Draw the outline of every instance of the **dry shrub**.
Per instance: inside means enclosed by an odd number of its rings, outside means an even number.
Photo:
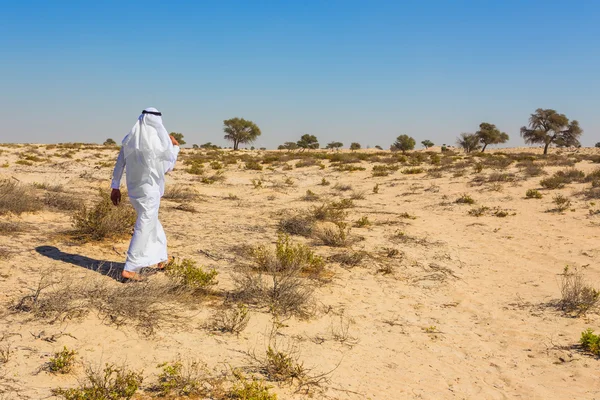
[[[69,211],[77,210],[81,208],[81,200],[75,198],[69,194],[65,194],[54,192],[45,193],[44,200],[44,203],[46,206],[60,210]]]
[[[348,252],[344,252],[335,254],[329,257],[328,260],[340,263],[342,266],[351,267],[359,266],[367,255],[367,253],[363,251],[358,251],[354,252],[350,251]]]
[[[349,245],[350,241],[350,228],[345,225],[347,224],[340,222],[336,224],[332,223],[326,223],[318,226],[313,232],[313,236],[323,244],[327,246],[336,247],[345,247]]]
[[[103,277],[94,277],[83,280],[62,276],[54,276],[48,273],[44,273],[35,289],[32,289],[30,294],[24,296],[11,307],[13,311],[28,313],[50,324],[63,321],[82,318],[94,309],[103,318],[104,322],[118,326],[127,325],[135,326],[142,334],[149,335],[153,334],[156,328],[163,325],[176,326],[181,323],[177,314],[176,302],[186,302],[194,299],[189,290],[185,290],[176,282],[166,279],[147,280],[124,285]]]
[[[19,215],[25,212],[33,212],[41,210],[43,205],[41,201],[36,197],[33,188],[28,186],[23,185],[15,181],[6,179],[4,180],[0,180],[0,215],[11,213]]]
[[[208,176],[202,176],[200,179],[201,182],[205,184],[212,184],[218,182],[223,182],[227,179],[225,175],[222,171],[218,172]]]
[[[282,219],[279,221],[278,228],[280,232],[292,235],[298,235],[307,237],[311,235],[314,226],[315,218],[309,214],[305,213],[299,213]]]
[[[190,212],[191,213],[196,213],[198,212],[194,206],[190,204],[184,203],[176,206],[176,207],[173,208],[180,211]]]
[[[569,208],[571,207],[571,202],[569,198],[560,194],[559,194],[555,196],[554,195],[553,202],[556,206],[556,207],[555,211],[559,212],[563,212]]]
[[[232,304],[232,307],[221,310],[217,310],[210,321],[210,328],[217,331],[239,335],[247,326],[250,318],[249,314],[249,310],[247,306],[241,303]]]
[[[305,195],[301,198],[304,201],[318,201],[320,198],[320,196],[312,191],[311,190],[307,190]]]
[[[53,389],[52,394],[66,400],[114,400],[131,399],[135,394],[142,384],[143,378],[142,373],[129,370],[125,367],[120,367],[110,364],[106,364],[104,368],[99,368],[87,367],[85,373],[85,379],[79,387],[70,389]]]
[[[5,221],[0,221],[0,235],[10,235],[16,233],[18,233],[24,231],[24,227],[23,224],[15,222]]]
[[[547,174],[546,173],[541,165],[535,164],[536,163],[529,161],[531,162],[527,162],[523,163],[521,167],[522,167],[521,172],[527,177],[535,177],[539,176]]]
[[[572,269],[567,265],[561,275],[560,285],[561,295],[561,299],[558,305],[562,311],[575,314],[576,316],[582,315],[596,307],[600,296],[600,292],[586,282],[584,275],[576,268]]]
[[[317,277],[324,271],[324,262],[308,248],[300,244],[292,244],[287,236],[281,235],[277,241],[275,251],[271,251],[263,245],[254,250],[255,265],[242,268],[234,277],[237,291],[235,297],[253,304],[264,305],[268,306],[271,312],[276,315],[295,315],[299,317],[306,318],[314,313],[313,298],[314,284],[303,277],[307,275]]]
[[[0,248],[0,260],[6,260],[11,258],[12,257],[12,253],[8,250],[3,248]]]
[[[600,199],[600,186],[595,186],[597,187],[592,187],[584,191],[583,193],[587,199]]]
[[[99,241],[108,238],[125,236],[131,233],[136,220],[136,212],[124,196],[123,200],[118,206],[114,206],[111,201],[109,194],[100,191],[98,200],[92,207],[84,206],[73,215],[72,220],[74,229],[71,233],[73,237],[84,242],[89,241]]]
[[[198,195],[193,189],[180,185],[173,185],[167,187],[163,196],[164,199],[176,201],[192,201],[196,199]]]
[[[349,191],[353,189],[351,185],[347,184],[344,184],[336,183],[333,187],[334,190],[341,191]]]
[[[322,221],[326,221],[336,223],[343,221],[347,217],[347,213],[344,208],[339,206],[345,204],[333,203],[326,203],[319,206],[315,206],[309,210],[311,217],[315,220]]]

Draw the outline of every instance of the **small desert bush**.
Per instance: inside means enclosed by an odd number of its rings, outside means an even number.
[[[212,184],[218,182],[224,182],[226,179],[226,177],[222,171],[218,171],[218,172],[211,175],[205,175],[200,178],[200,181],[205,184]]]
[[[320,183],[321,186],[326,186],[330,185],[330,183],[326,178],[322,178],[321,182]]]
[[[314,237],[318,240],[323,244],[327,246],[336,247],[344,247],[349,244],[350,236],[350,228],[347,228],[345,223],[340,222],[336,224],[330,224],[322,226],[314,231]]]
[[[351,194],[350,198],[353,200],[364,200],[365,198],[365,192],[363,191],[355,191]]]
[[[330,203],[330,207],[334,209],[338,209],[339,210],[351,208],[355,207],[355,205],[352,199],[342,199],[339,201]]]
[[[373,194],[378,194],[379,192],[379,184],[376,184],[373,188],[372,190]]]
[[[35,182],[32,184],[36,189],[40,189],[52,192],[61,192],[64,190],[63,186],[59,184],[53,185],[46,183],[41,183]]]
[[[198,195],[193,189],[180,185],[172,185],[167,187],[163,196],[164,199],[176,201],[191,201],[197,199]]]
[[[600,356],[600,335],[594,334],[594,331],[590,328],[589,328],[582,332],[580,340],[580,344],[583,350],[595,356]]]
[[[314,220],[331,222],[338,223],[342,221],[347,217],[347,213],[344,207],[340,207],[339,204],[334,205],[331,203],[326,203],[319,206],[315,206],[309,210],[311,216]]]
[[[141,373],[128,370],[124,367],[118,367],[114,365],[107,364],[103,369],[99,370],[88,367],[86,370],[86,378],[79,387],[71,389],[53,389],[52,394],[66,400],[131,400],[142,384],[143,378]]]
[[[277,395],[268,391],[272,388],[262,381],[255,378],[251,378],[249,379],[239,372],[234,372],[236,380],[228,394],[228,398],[236,400],[277,400]]]
[[[76,351],[67,349],[66,345],[60,352],[56,352],[49,362],[47,366],[47,370],[53,373],[66,374],[71,372],[74,366],[75,362]]]
[[[188,173],[195,175],[203,175],[205,172],[202,164],[194,162],[190,166],[187,170]]]
[[[521,170],[524,175],[528,177],[535,177],[540,176],[546,174],[546,173],[541,165],[536,164],[532,162],[528,162],[523,165]]]
[[[314,285],[302,276],[317,276],[323,271],[324,261],[305,246],[292,244],[287,236],[280,235],[277,242],[275,252],[264,246],[260,246],[253,250],[252,255],[255,261],[255,265],[242,268],[233,276],[236,287],[235,297],[252,304],[268,306],[270,312],[276,315],[288,316],[293,315],[303,318],[307,318],[314,313],[313,300]]]
[[[555,210],[559,212],[563,212],[571,207],[571,202],[569,198],[560,194],[559,194],[553,197],[553,203],[555,204],[556,208]]]
[[[402,170],[401,173],[404,174],[419,174],[424,172],[424,168],[414,167],[412,168],[407,168]]]
[[[166,274],[180,285],[185,288],[191,289],[195,291],[201,291],[217,284],[216,277],[219,273],[213,269],[206,271],[193,260],[189,259],[184,259],[180,262],[173,262],[168,264],[165,268]]]
[[[469,204],[471,205],[475,203],[475,200],[468,194],[462,194],[459,198],[455,200],[455,203],[462,204]]]
[[[359,265],[367,255],[367,253],[363,251],[358,251],[354,252],[350,251],[345,251],[340,253],[335,254],[329,257],[328,260],[339,263],[344,266],[350,267],[354,267]]]
[[[214,161],[210,163],[210,167],[214,170],[221,170],[225,167],[221,163],[217,161]]]
[[[259,269],[264,272],[299,271],[305,274],[317,274],[321,273],[324,267],[324,260],[319,256],[315,255],[313,251],[307,246],[299,243],[295,245],[287,235],[279,235],[274,252],[264,246],[258,246],[253,252],[253,257]]]
[[[489,207],[484,206],[480,206],[476,208],[474,208],[468,211],[468,214],[472,216],[479,217],[483,216],[489,209]]]
[[[226,309],[218,310],[214,314],[210,323],[210,327],[214,330],[227,333],[233,333],[238,335],[247,327],[250,317],[248,308],[245,304],[237,303],[231,307]]]
[[[558,189],[562,188],[567,184],[575,182],[583,182],[585,179],[585,172],[572,168],[571,168],[556,172],[553,176],[542,180],[540,183],[544,188],[551,189]]]
[[[528,189],[526,193],[526,198],[531,199],[540,199],[544,196],[538,190],[534,189]]]
[[[581,315],[596,307],[600,298],[600,292],[586,282],[584,275],[576,268],[571,268],[567,265],[560,276],[560,282],[561,298],[558,304],[561,310],[565,312],[572,313],[576,315]]]
[[[0,215],[10,213],[19,215],[25,212],[34,212],[42,209],[42,203],[35,195],[34,190],[30,187],[21,184],[15,181],[7,180],[0,180]]]
[[[320,198],[320,196],[310,190],[307,190],[305,195],[302,198],[302,200],[307,201],[318,201]]]
[[[157,366],[162,369],[158,377],[158,382],[149,389],[159,397],[179,398],[184,397],[194,397],[198,396],[202,398],[209,395],[209,391],[204,384],[209,380],[206,368],[203,364],[193,361],[185,363],[178,361],[160,364]]]
[[[66,194],[53,192],[45,193],[43,201],[44,205],[59,210],[68,211],[79,210],[81,207],[81,201],[70,194]]]
[[[341,191],[349,191],[353,189],[351,185],[347,184],[344,184],[336,183],[333,187],[334,190]]]
[[[252,161],[247,161],[245,164],[245,169],[248,170],[254,170],[259,171],[263,170],[263,166],[259,163],[257,161],[251,160]]]
[[[82,241],[99,241],[107,238],[124,236],[130,234],[134,226],[136,219],[136,213],[130,203],[124,199],[118,206],[114,206],[111,201],[109,194],[104,192],[100,192],[98,200],[90,207],[85,205],[73,214],[72,219],[73,230],[71,233],[73,237]]]
[[[355,227],[359,227],[360,228],[372,225],[367,216],[364,216],[355,222]]]
[[[311,235],[315,220],[312,216],[304,213],[300,213],[283,219],[279,221],[278,227],[279,231],[287,234],[304,236],[307,237]]]
[[[0,221],[0,235],[10,235],[24,231],[24,227],[23,224],[16,222],[4,221]]]

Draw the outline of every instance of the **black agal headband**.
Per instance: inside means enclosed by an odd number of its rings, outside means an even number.
[[[144,110],[143,109],[142,114],[150,114],[158,116],[162,116],[162,113],[161,112],[149,111]]]

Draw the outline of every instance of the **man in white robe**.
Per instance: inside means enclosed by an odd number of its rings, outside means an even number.
[[[162,123],[162,115],[156,108],[148,108],[143,111],[138,120],[127,136],[123,139],[121,148],[113,174],[111,200],[117,206],[121,200],[120,184],[123,172],[126,167],[126,181],[129,198],[137,213],[137,218],[132,239],[127,253],[127,257],[122,276],[127,279],[139,279],[138,273],[141,268],[157,265],[160,269],[168,259],[166,235],[158,218],[159,207],[161,198],[164,193],[165,179],[165,174],[173,169],[180,149],[178,143],[173,136],[168,134]]]

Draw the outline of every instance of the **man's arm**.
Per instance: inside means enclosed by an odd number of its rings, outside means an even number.
[[[165,174],[171,171],[172,171],[175,165],[180,149],[179,144],[175,138],[171,135],[170,134],[170,138],[173,146],[172,147],[172,157],[171,161],[168,161],[164,163]]]
[[[111,184],[112,191],[111,194],[111,199],[114,205],[118,205],[120,203],[121,199],[120,185],[122,177],[125,167],[125,160],[123,150],[123,148],[121,148],[119,153],[113,173],[113,178]]]

